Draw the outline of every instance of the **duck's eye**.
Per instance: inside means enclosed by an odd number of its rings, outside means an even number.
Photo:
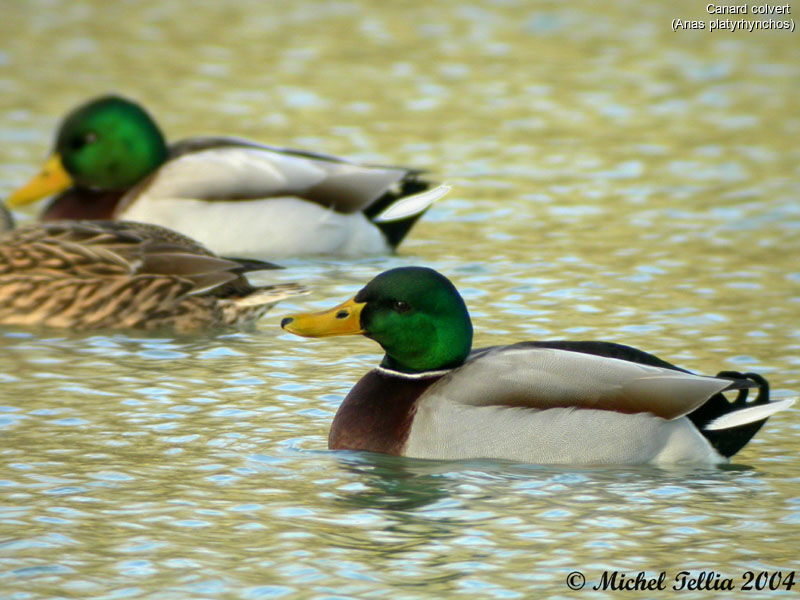
[[[411,307],[407,302],[400,300],[393,302],[393,307],[396,312],[403,313],[409,311]]]
[[[92,143],[97,140],[97,134],[93,130],[79,136],[74,137],[70,142],[70,147],[74,150],[78,150],[84,146]]]

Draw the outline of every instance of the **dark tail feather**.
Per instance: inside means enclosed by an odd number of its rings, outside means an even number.
[[[253,271],[283,269],[282,266],[272,263],[255,259],[230,257],[226,256],[225,259],[241,264],[240,266],[231,270],[231,272],[240,274]]]
[[[397,247],[425,211],[410,216],[404,219],[390,222],[375,222],[373,219],[391,205],[401,198],[425,191],[431,187],[432,183],[420,178],[421,172],[417,171],[411,171],[395,186],[386,192],[362,212],[381,230],[388,243],[393,249]]]
[[[761,420],[727,429],[715,430],[705,430],[704,427],[719,417],[737,410],[769,403],[769,385],[766,379],[756,373],[741,373],[733,371],[724,371],[717,374],[717,377],[733,379],[732,386],[727,389],[738,389],[738,395],[732,403],[721,393],[715,394],[707,402],[687,416],[720,454],[726,457],[731,457],[744,447],[763,425],[767,419]],[[758,386],[758,396],[751,402],[746,402],[750,391],[746,387],[742,389],[742,380],[753,382]]]

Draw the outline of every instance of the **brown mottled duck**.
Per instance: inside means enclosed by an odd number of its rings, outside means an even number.
[[[247,272],[278,267],[260,261],[219,258],[193,240],[164,227],[124,221],[55,221],[24,226],[0,233],[0,324],[55,327],[75,329],[153,329],[170,328],[181,334],[216,327],[240,326],[257,320],[278,301],[304,292],[304,288],[294,283],[255,287],[244,277]]]

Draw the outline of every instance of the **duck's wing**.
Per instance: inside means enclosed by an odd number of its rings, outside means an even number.
[[[152,251],[154,243],[166,244],[174,249],[182,248],[189,253],[217,257],[204,246],[193,239],[174,230],[153,224],[131,221],[103,221],[87,224],[91,226],[100,227],[106,232],[112,231],[121,234],[126,234],[148,242],[148,248]],[[270,262],[256,259],[225,256],[224,259],[229,263],[238,263],[234,270],[239,273],[245,273],[255,271],[284,269],[280,265]]]
[[[672,368],[584,352],[523,344],[477,350],[464,365],[454,370],[429,389],[425,399],[446,398],[459,404],[475,406],[502,406],[540,409],[557,408],[586,408],[626,413],[650,413],[666,419],[675,419],[688,414],[720,391],[755,386],[751,382],[695,375]]]
[[[124,196],[116,213],[120,214],[138,197],[227,201],[262,199],[273,197],[294,197],[313,202],[346,214],[364,210],[388,191],[410,177],[414,177],[420,173],[407,168],[364,165],[325,155],[268,146],[234,138],[196,138],[177,143],[171,150],[171,159],[153,175]]]
[[[136,252],[131,251],[141,240],[113,231],[106,231],[98,222],[56,221],[24,225],[0,236],[0,270],[7,274],[31,275],[38,274],[56,276],[111,276],[134,273],[137,267]]]
[[[214,256],[184,236],[162,228],[134,223],[95,221],[56,221],[25,226],[0,236],[0,273],[31,277],[45,276],[52,278],[74,277],[84,279],[109,280],[122,276],[129,278],[141,275],[161,276],[175,286],[177,294],[200,294],[242,279],[240,263]]]

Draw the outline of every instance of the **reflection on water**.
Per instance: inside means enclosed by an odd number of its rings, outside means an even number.
[[[729,469],[558,468],[479,461],[445,463],[325,450],[328,426],[347,389],[379,358],[379,347],[364,339],[299,340],[277,328],[281,315],[342,301],[383,268],[424,263],[448,274],[462,290],[474,318],[477,346],[535,338],[603,339],[633,344],[700,373],[731,369],[763,371],[780,399],[800,391],[800,223],[798,161],[800,47],[794,34],[672,33],[671,18],[704,18],[698,3],[632,3],[418,2],[371,4],[362,1],[222,4],[33,1],[6,4],[0,24],[0,197],[28,178],[46,153],[60,115],[94,94],[115,90],[142,100],[173,139],[195,134],[226,133],[374,161],[429,167],[455,188],[420,222],[397,256],[356,260],[286,260],[287,271],[268,273],[269,280],[304,281],[315,294],[277,307],[255,331],[180,338],[12,330],[0,331],[0,587],[3,598],[304,597],[567,597],[566,575],[578,569],[595,583],[604,569],[671,573],[710,570],[735,578],[748,569],[795,570],[800,506],[796,409],[773,418]]]

